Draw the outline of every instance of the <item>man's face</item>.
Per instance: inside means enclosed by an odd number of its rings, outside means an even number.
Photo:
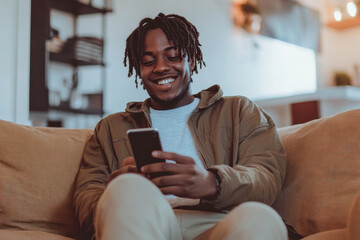
[[[165,34],[160,28],[148,30],[144,40],[144,54],[141,61],[141,65],[140,69],[142,82],[149,95],[150,95],[152,108],[157,109],[167,109],[176,108],[191,103],[193,99],[189,86],[191,78],[191,69],[194,67],[192,59],[189,63],[187,55],[181,59],[180,53],[168,39]]]

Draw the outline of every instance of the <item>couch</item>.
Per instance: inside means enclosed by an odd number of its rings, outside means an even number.
[[[279,213],[297,232],[311,240],[318,239],[345,239],[345,235],[351,233],[349,240],[360,239],[360,232],[356,225],[360,226],[360,148],[360,109],[345,112],[329,117],[311,121],[307,123],[278,129],[288,155],[287,174],[281,193],[273,206]],[[0,240],[65,240],[76,239],[80,237],[79,226],[73,211],[72,198],[76,176],[80,165],[84,144],[93,132],[91,130],[83,129],[45,128],[24,126],[0,120]]]

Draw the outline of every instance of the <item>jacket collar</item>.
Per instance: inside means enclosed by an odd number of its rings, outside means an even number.
[[[210,106],[216,102],[222,97],[223,93],[219,85],[213,85],[207,89],[203,90],[198,93],[192,96],[196,97],[200,99],[200,101],[196,109],[202,109],[206,108]],[[128,103],[126,108],[126,112],[135,114],[144,113],[148,114],[149,113],[150,105],[150,97],[143,102],[130,102]]]
[[[209,88],[199,92],[193,96],[196,97],[200,99],[200,101],[197,107],[197,109],[202,109],[206,108],[210,106],[216,102],[222,97],[223,93],[219,85],[214,85],[210,87]]]

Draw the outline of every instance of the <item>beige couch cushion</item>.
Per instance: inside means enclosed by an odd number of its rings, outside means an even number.
[[[39,128],[23,126],[0,120],[0,228],[13,228],[29,230],[45,231],[69,237],[77,237],[79,233],[79,229],[77,221],[74,216],[72,203],[73,189],[75,178],[79,168],[84,144],[91,134],[91,130],[74,130],[55,128]]]
[[[313,121],[305,124],[292,126],[285,128],[279,129],[279,131],[288,154],[288,159],[286,176],[284,185],[280,196],[273,206],[299,233],[305,236],[317,232],[345,227],[350,206],[352,202],[360,191],[360,110],[353,110],[347,112],[341,113],[334,116]]]
[[[3,240],[75,240],[71,238],[69,238],[55,234],[45,232],[37,231],[17,230],[0,230],[0,239]]]

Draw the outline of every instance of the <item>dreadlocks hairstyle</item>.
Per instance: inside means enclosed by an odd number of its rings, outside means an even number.
[[[175,47],[179,51],[181,60],[186,54],[189,58],[195,60],[195,65],[191,72],[199,73],[198,72],[197,64],[202,69],[202,65],[206,66],[203,60],[203,55],[200,47],[201,45],[198,40],[199,34],[195,26],[183,17],[175,14],[164,15],[163,13],[159,13],[158,16],[153,19],[149,18],[144,18],[139,25],[130,35],[127,39],[125,53],[124,62],[125,68],[127,65],[127,59],[129,64],[128,69],[128,77],[132,77],[135,68],[135,81],[137,89],[138,87],[138,77],[140,77],[140,67],[141,61],[144,51],[144,39],[148,30],[159,28],[164,32],[170,42],[171,40]]]

